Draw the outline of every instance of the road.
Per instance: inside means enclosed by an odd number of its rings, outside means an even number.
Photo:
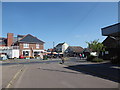
[[[57,60],[49,62],[47,61],[43,63],[38,63],[24,64],[6,65],[3,66],[3,87],[12,88],[118,88],[118,83],[113,81],[101,78],[96,76],[92,76],[92,75],[81,72],[80,72],[67,68],[68,66],[65,64],[59,64],[60,60],[56,61]],[[87,62],[85,62],[80,63],[83,64]],[[16,75],[17,72],[17,77],[14,77]],[[12,81],[11,84],[10,83],[9,85],[10,81]],[[17,71],[18,72],[20,72],[18,75]],[[22,71],[19,70],[22,69]],[[13,80],[12,78],[13,78],[15,79]],[[10,80],[9,81],[9,82],[6,81]],[[5,74],[8,73],[10,74]],[[12,77],[9,76],[14,76]],[[67,63],[66,61],[65,63]],[[78,63],[77,61],[76,63]],[[75,65],[75,62],[74,63]],[[9,73],[10,72],[12,73]]]

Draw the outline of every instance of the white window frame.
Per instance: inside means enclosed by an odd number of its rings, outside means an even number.
[[[36,44],[36,48],[39,48],[41,46],[38,44]]]
[[[23,44],[23,48],[29,48],[29,44],[25,43]]]

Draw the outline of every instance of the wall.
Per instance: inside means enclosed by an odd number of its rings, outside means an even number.
[[[12,58],[17,57],[15,58],[19,58],[19,50],[14,50],[13,48],[12,53]]]
[[[25,43],[21,43],[19,44],[20,50],[20,55],[22,55],[22,51],[25,50],[30,50],[30,56],[32,56],[32,52],[33,54],[32,50],[43,50],[44,48],[44,44],[39,44],[39,48],[36,48],[36,44],[31,43],[30,45],[29,43],[29,48],[24,48],[23,45]]]
[[[62,46],[62,52],[63,52],[70,46],[66,43],[64,43]]]

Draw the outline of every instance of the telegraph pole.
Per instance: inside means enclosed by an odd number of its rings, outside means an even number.
[[[55,42],[53,40],[53,48],[54,50],[54,46]]]

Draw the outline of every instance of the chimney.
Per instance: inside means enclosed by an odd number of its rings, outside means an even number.
[[[7,46],[11,46],[13,42],[13,33],[8,33],[7,36]]]

